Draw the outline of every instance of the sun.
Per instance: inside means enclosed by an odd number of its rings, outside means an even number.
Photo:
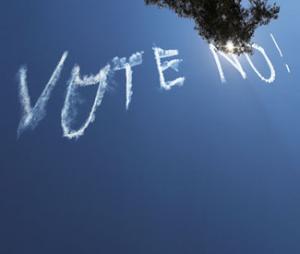
[[[232,41],[228,41],[226,45],[226,49],[229,53],[233,53],[235,48],[235,46]]]

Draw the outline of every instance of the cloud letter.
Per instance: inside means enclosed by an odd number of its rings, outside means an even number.
[[[247,76],[240,63],[237,57],[238,56],[236,56],[232,54],[229,56],[223,52],[222,51],[218,51],[214,45],[212,44],[210,44],[210,49],[213,54],[215,61],[217,65],[220,76],[221,81],[222,83],[226,83],[226,79],[224,73],[220,60],[218,53],[228,61],[235,69],[239,71],[243,79],[246,79],[247,77]]]
[[[121,58],[115,57],[113,60],[114,66],[114,70],[120,70],[125,69],[126,73],[126,108],[128,111],[131,100],[133,94],[132,89],[133,86],[132,81],[132,76],[133,74],[132,67],[143,64],[142,63],[142,57],[144,52],[137,52],[130,57],[128,63],[126,58]]]
[[[261,80],[267,82],[265,83],[270,83],[274,82],[276,77],[276,73],[273,65],[271,61],[267,55],[264,49],[258,45],[257,44],[253,44],[252,47],[257,50],[262,54],[266,61],[270,70],[270,77],[268,78],[263,77],[262,75],[257,69],[254,65],[248,54],[245,54],[246,57],[250,65],[255,72],[260,78]]]
[[[64,65],[64,63],[69,53],[64,52],[59,62],[50,79],[46,85],[42,93],[38,99],[34,107],[32,109],[31,100],[29,94],[27,82],[27,71],[26,67],[21,67],[18,74],[19,78],[19,95],[20,101],[22,108],[22,117],[18,129],[18,136],[20,136],[25,129],[28,128],[34,129],[38,124],[46,115],[46,106],[52,92],[59,78]]]
[[[159,74],[161,87],[166,90],[170,90],[173,86],[181,86],[184,84],[185,78],[183,77],[177,78],[176,80],[170,81],[166,81],[163,72],[170,68],[178,72],[179,63],[183,61],[182,59],[176,59],[169,61],[161,62],[161,59],[176,56],[178,55],[178,50],[164,50],[160,48],[154,47],[153,49]]]
[[[61,123],[63,131],[63,136],[70,139],[74,138],[78,138],[83,135],[85,131],[88,127],[95,119],[95,115],[97,108],[101,105],[107,86],[107,81],[108,75],[110,71],[110,65],[108,65],[100,70],[98,74],[94,76],[83,76],[83,78],[80,77],[80,67],[76,65],[73,69],[71,78],[68,84],[67,92],[63,108],[61,114]],[[71,129],[70,125],[74,117],[73,113],[77,110],[74,109],[75,103],[78,99],[76,91],[79,87],[85,87],[97,84],[98,86],[96,96],[91,110],[85,122],[81,126],[78,130]]]

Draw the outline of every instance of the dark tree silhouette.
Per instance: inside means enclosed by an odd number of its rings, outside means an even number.
[[[210,43],[213,43],[218,50],[239,54],[246,52],[252,53],[251,40],[256,29],[260,26],[268,24],[273,19],[277,19],[280,9],[276,4],[269,4],[267,0],[249,0],[245,1],[239,0],[145,0],[145,4],[155,4],[161,7],[167,7],[175,11],[179,16],[183,17],[192,18],[195,22],[195,28],[199,33],[203,37]]]

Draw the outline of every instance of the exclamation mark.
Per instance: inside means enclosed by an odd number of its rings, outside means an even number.
[[[282,51],[279,46],[273,34],[271,33],[270,35],[279,53],[281,58],[282,58],[284,57]],[[292,73],[291,72],[290,68],[288,64],[285,64],[286,70],[287,68],[288,73]]]

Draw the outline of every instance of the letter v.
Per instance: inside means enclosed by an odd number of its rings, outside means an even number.
[[[27,79],[27,67],[21,67],[18,73],[19,81],[19,96],[22,109],[22,116],[19,125],[17,133],[18,137],[28,128],[34,129],[38,124],[45,116],[46,112],[45,108],[52,92],[59,78],[64,65],[64,63],[68,55],[68,52],[64,52],[57,66],[45,87],[42,93],[38,99],[34,107],[32,107],[30,98],[26,79]]]

